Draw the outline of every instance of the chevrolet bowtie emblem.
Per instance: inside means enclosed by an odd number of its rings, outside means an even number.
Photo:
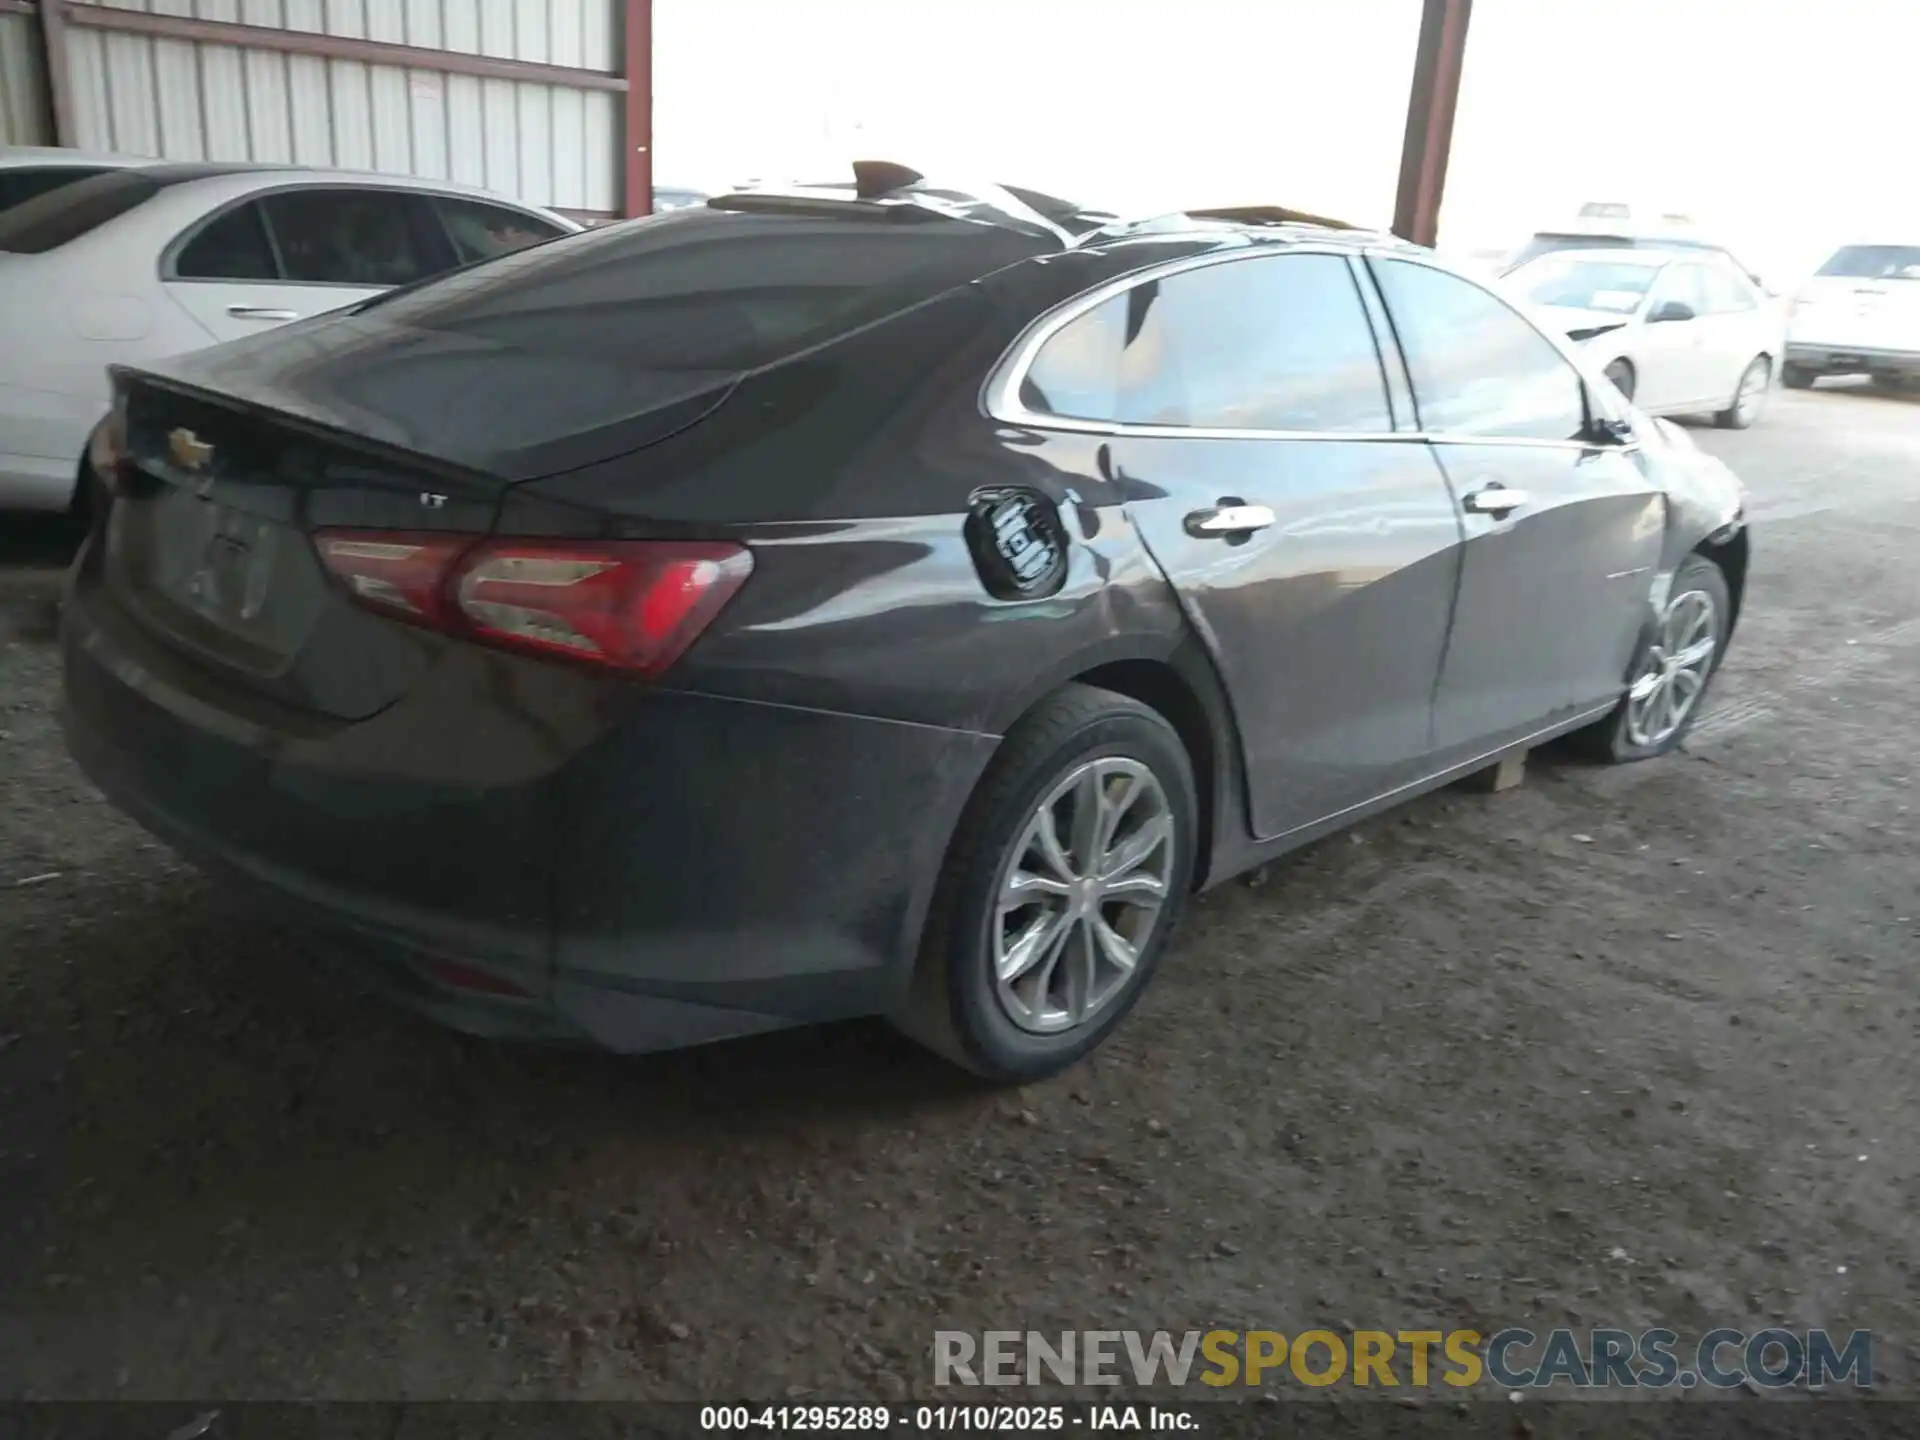
[[[214,446],[203,441],[190,429],[182,427],[172,430],[168,436],[168,450],[173,463],[183,469],[197,471],[204,469],[214,453]]]

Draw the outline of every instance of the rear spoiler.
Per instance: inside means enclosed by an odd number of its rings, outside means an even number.
[[[1196,218],[1214,219],[1243,224],[1305,225],[1342,230],[1352,230],[1358,227],[1341,220],[1277,206],[1246,206],[1199,209],[1190,209],[1186,213]]]

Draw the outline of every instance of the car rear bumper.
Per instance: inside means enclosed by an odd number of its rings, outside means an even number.
[[[71,754],[113,803],[385,997],[461,1030],[504,1037],[586,1040],[625,1052],[669,1048],[805,1022],[887,1011],[904,996],[929,894],[959,809],[995,743],[993,736],[672,692],[608,691],[606,681],[532,661],[456,647],[422,689],[366,723],[275,728],[266,715],[208,703],[218,677],[199,676],[121,610],[82,561],[64,608],[65,726]],[[475,757],[459,776],[410,760],[425,742]]]
[[[1791,341],[1786,346],[1786,363],[1819,373],[1838,374],[1868,373],[1920,377],[1920,350],[1855,347]]]
[[[62,461],[27,455],[0,453],[0,511],[61,511],[69,508],[74,500],[78,467],[78,450],[72,457]]]
[[[105,410],[105,399],[0,383],[0,510],[65,510],[74,498],[80,459],[89,433]]]

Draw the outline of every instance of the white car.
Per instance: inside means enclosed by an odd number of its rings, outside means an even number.
[[[368,298],[382,291],[580,228],[563,217],[457,184],[364,173],[234,163],[126,166],[66,185],[0,213],[0,308],[7,341],[0,349],[0,509],[61,510],[74,505],[81,450],[108,403],[107,364],[147,361],[238,338]]]
[[[1729,257],[1713,251],[1631,249],[1553,250],[1509,272],[1505,283],[1535,308],[1536,316],[1588,349],[1595,365],[1640,409],[1650,414],[1711,413],[1722,428],[1746,428],[1760,415],[1783,352],[1784,336],[1779,310]]]
[[[1866,374],[1879,384],[1910,385],[1920,380],[1920,244],[1851,244],[1838,249],[1796,295],[1788,328],[1784,384],[1805,389],[1820,375]]]

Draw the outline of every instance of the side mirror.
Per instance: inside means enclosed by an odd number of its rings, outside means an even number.
[[[1594,419],[1589,427],[1589,439],[1596,445],[1613,447],[1630,445],[1636,437],[1631,423],[1625,420],[1602,416]]]
[[[1694,310],[1682,301],[1665,301],[1648,316],[1648,323],[1660,323],[1686,321],[1696,318]]]

